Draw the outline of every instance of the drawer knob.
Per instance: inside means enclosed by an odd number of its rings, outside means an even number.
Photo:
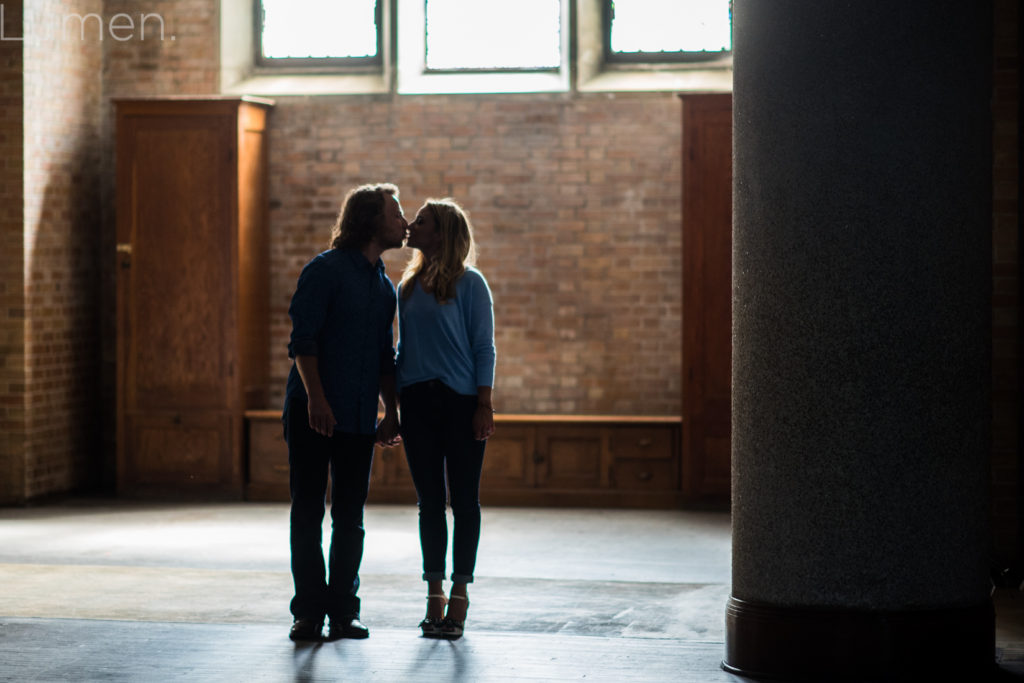
[[[637,478],[642,481],[648,481],[653,478],[653,474],[648,471],[642,471],[637,474]]]
[[[646,447],[651,446],[653,442],[652,438],[646,437],[638,440],[638,445],[642,447]]]

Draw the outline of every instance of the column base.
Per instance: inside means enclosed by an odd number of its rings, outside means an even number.
[[[995,613],[991,601],[973,607],[907,611],[878,611],[790,607],[750,602],[731,597],[726,611],[726,657],[722,667],[732,673],[753,678],[784,678],[788,680],[834,680],[838,679],[907,680],[928,672],[969,676],[961,680],[982,680],[995,669]]]

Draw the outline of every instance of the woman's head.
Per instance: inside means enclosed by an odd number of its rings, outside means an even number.
[[[422,252],[427,261],[439,261],[449,266],[460,265],[474,265],[475,249],[470,221],[466,213],[458,203],[451,199],[445,199],[428,199],[418,212],[416,218],[408,229],[410,234],[407,245]]]
[[[407,245],[417,250],[407,266],[401,283],[410,285],[415,276],[422,273],[434,288],[435,295],[440,302],[454,297],[454,284],[466,268],[475,264],[476,254],[471,222],[465,210],[452,199],[427,199],[418,212],[415,220],[410,224]],[[411,293],[411,286],[403,286],[403,296]]]
[[[399,192],[397,186],[389,183],[363,185],[352,189],[347,195],[331,232],[330,247],[335,248],[352,248],[361,249],[373,240],[385,219],[385,208],[388,202],[397,201]]]

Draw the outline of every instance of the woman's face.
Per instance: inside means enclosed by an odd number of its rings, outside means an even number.
[[[425,205],[419,209],[413,222],[409,224],[409,237],[407,241],[407,246],[420,250],[425,256],[430,257],[437,253],[441,245],[441,237],[436,222],[430,209]]]

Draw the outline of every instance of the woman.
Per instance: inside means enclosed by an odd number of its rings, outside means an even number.
[[[472,582],[480,531],[479,485],[486,441],[494,432],[493,409],[491,400],[495,363],[492,296],[484,276],[474,267],[475,249],[470,222],[464,210],[451,199],[429,199],[409,226],[408,246],[416,250],[406,268],[399,286],[399,336],[397,370],[402,437],[419,504],[419,527],[423,564],[423,579],[428,582],[427,613],[420,626],[425,637],[461,638],[469,603],[466,585]],[[453,516],[452,586],[449,599],[444,596],[443,586],[448,540],[446,510],[446,475]]]

